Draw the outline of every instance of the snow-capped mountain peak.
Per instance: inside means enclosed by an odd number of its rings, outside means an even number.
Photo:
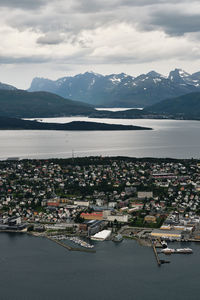
[[[55,81],[46,79],[38,78],[33,80],[29,91],[37,91],[39,90],[48,91],[73,100],[77,100],[89,103],[94,105],[98,105],[110,107],[138,107],[144,107],[155,103],[167,98],[170,98],[197,91],[200,91],[200,72],[197,72],[191,75],[183,70],[181,69],[175,69],[169,73],[169,77],[166,77],[161,74],[154,71],[151,71],[146,74],[143,74],[136,77],[123,73],[119,74],[102,75],[94,72],[88,72],[69,77],[64,77]]]

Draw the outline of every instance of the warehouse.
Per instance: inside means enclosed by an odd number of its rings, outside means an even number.
[[[179,239],[181,238],[181,231],[179,230],[162,230],[156,229],[152,231],[150,235],[152,236],[150,237],[160,238],[164,238]]]
[[[91,237],[92,240],[103,241],[110,237],[111,233],[111,231],[109,230],[105,230],[101,231],[97,233]]]

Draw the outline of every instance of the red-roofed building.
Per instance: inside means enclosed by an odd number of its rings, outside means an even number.
[[[95,212],[91,213],[83,213],[81,214],[81,218],[85,219],[86,220],[102,220],[103,218],[103,213],[101,212]]]

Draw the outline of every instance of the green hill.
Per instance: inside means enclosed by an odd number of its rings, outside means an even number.
[[[96,110],[90,105],[81,102],[65,99],[57,95],[51,93],[45,92],[29,92],[22,90],[0,90],[0,116],[15,117],[20,118],[53,117],[61,116],[82,115],[88,115]]]

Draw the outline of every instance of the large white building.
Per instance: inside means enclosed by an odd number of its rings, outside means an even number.
[[[92,236],[91,237],[92,240],[103,241],[110,237],[111,233],[111,230],[104,230],[102,231],[101,231]]]
[[[103,212],[103,219],[108,221],[113,222],[116,220],[119,222],[123,223],[127,223],[128,221],[128,215],[126,214],[114,214],[116,215],[111,214],[111,211],[110,210],[106,210],[104,211]]]

